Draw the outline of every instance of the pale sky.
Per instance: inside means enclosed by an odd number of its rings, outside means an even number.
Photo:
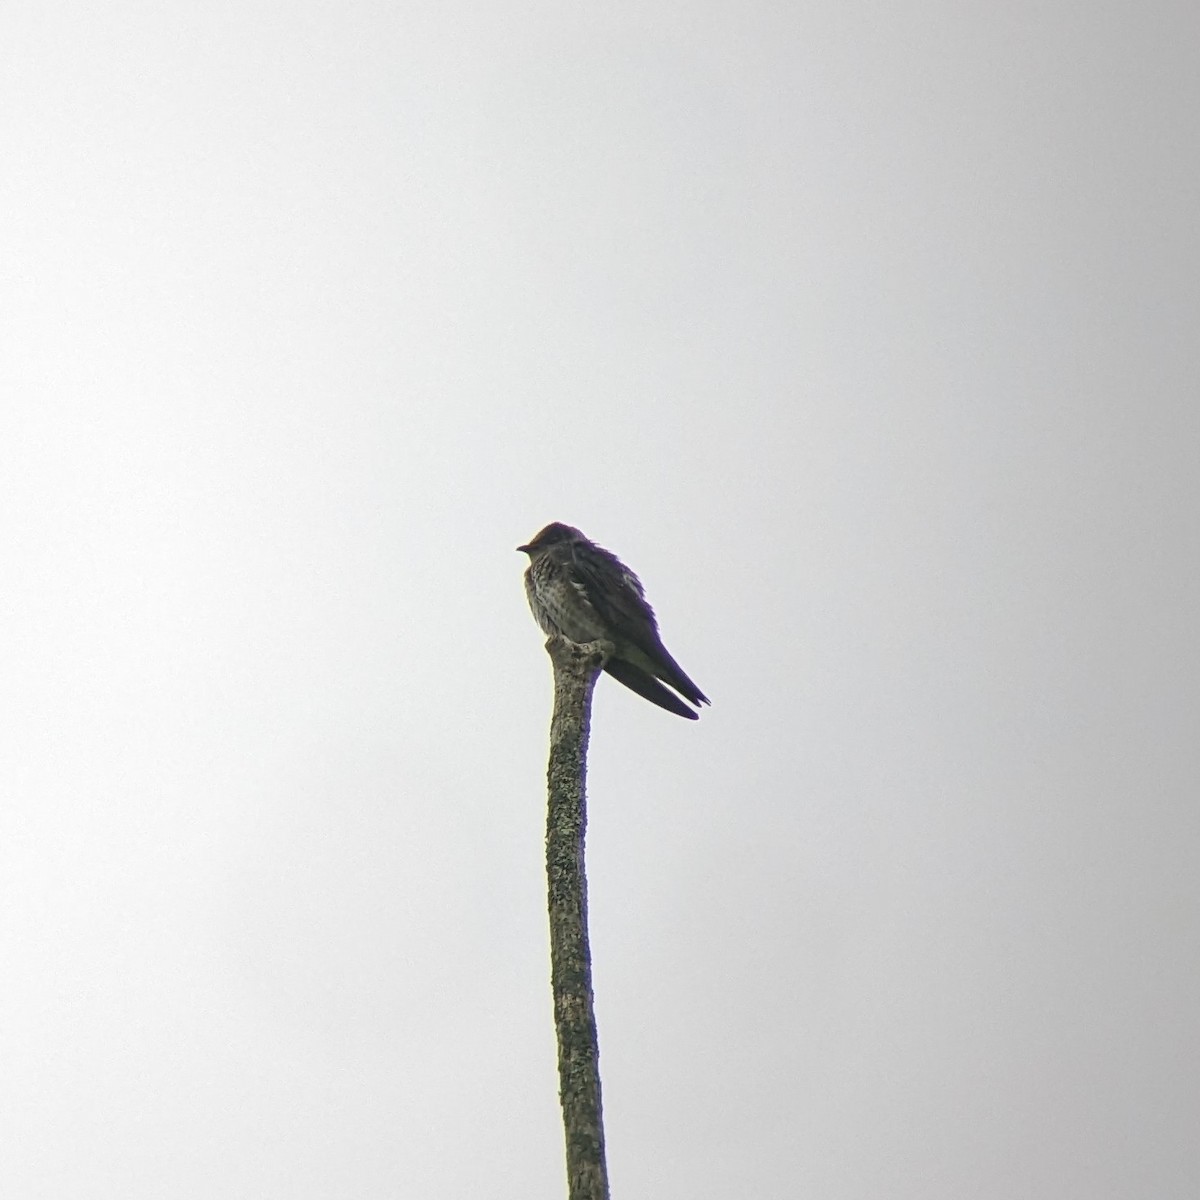
[[[0,78],[0,613],[0,1194],[12,1200],[552,1200],[565,1194],[549,991],[542,849],[550,668],[523,596],[519,545],[551,519],[577,525],[640,572],[671,650],[714,703],[694,724],[661,712],[606,678],[597,688],[590,764],[588,870],[610,1175],[616,1200],[1193,1200],[1200,1192],[1200,694],[1197,446],[1200,442],[1200,21],[1189,5],[947,4],[260,4],[18,4],[6,12]]]

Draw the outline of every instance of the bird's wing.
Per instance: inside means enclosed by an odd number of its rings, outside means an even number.
[[[566,548],[571,557],[565,565],[570,578],[605,622],[625,635],[641,650],[652,655],[660,644],[653,610],[645,598],[640,580],[611,553],[589,542],[577,542]]]
[[[566,568],[574,584],[579,588],[607,625],[619,632],[646,660],[641,666],[673,687],[694,704],[707,703],[707,699],[665,648],[659,635],[653,609],[645,599],[643,587],[637,576],[611,553],[588,542],[576,542],[570,547],[571,559]],[[629,684],[649,699],[655,699]]]

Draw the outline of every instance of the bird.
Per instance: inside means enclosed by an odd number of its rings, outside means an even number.
[[[696,707],[711,703],[663,646],[653,610],[645,598],[643,586],[636,574],[609,551],[593,543],[578,529],[556,521],[543,528],[530,542],[517,548],[531,559],[524,576],[527,599],[535,620],[548,635],[559,635],[578,644],[604,639],[615,647],[603,670],[639,695],[671,713],[694,720],[700,715],[683,700]]]

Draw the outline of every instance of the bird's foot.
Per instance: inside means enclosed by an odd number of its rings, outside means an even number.
[[[567,659],[577,656],[582,659],[595,670],[601,670],[615,653],[615,644],[606,640],[600,639],[581,644],[572,641],[558,634],[553,634],[546,640],[545,647],[553,660],[562,657]]]

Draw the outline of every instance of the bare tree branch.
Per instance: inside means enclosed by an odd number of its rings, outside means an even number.
[[[614,647],[602,641],[579,645],[554,635],[545,644],[553,664],[555,691],[550,738],[546,847],[553,1003],[557,1038],[560,1094],[565,1134],[569,1200],[607,1200],[609,1194],[606,1168],[588,930],[584,848],[586,825],[585,778],[591,702],[597,676]]]

